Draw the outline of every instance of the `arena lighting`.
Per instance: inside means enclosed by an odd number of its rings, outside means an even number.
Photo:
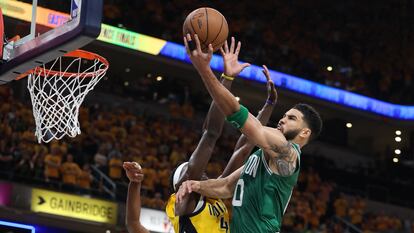
[[[401,142],[401,137],[397,136],[396,138],[395,136],[395,141],[397,142]]]
[[[332,66],[328,66],[326,69],[328,70],[326,71],[332,71],[333,70]]]
[[[128,68],[125,68],[125,72],[128,73],[131,71],[130,68],[126,67]]]
[[[279,72],[273,70],[269,70],[272,78],[276,86],[312,97],[345,106],[379,115],[402,120],[414,120],[414,106],[406,106],[393,104],[340,89],[328,86],[287,74]],[[183,45],[167,41],[161,50],[159,54],[171,58],[189,63],[191,63],[186,53]],[[266,79],[262,73],[262,67],[255,65],[251,65],[242,71],[239,76],[245,79],[265,83]],[[221,72],[223,71],[223,64],[221,56],[213,54],[212,60],[210,64],[211,68],[216,71]]]
[[[395,151],[394,151],[396,155],[400,155],[401,154],[401,150],[399,149],[395,149]]]
[[[0,226],[6,226],[12,228],[25,229],[31,232],[31,233],[35,233],[35,227],[33,226],[24,224],[16,223],[5,221],[0,220]]]
[[[396,129],[395,134],[399,136],[400,135],[403,133],[399,130],[397,130]]]
[[[352,128],[353,124],[352,126],[352,123],[346,123],[346,127],[348,128]]]
[[[393,160],[394,163],[398,163],[399,161],[400,160],[396,157],[394,157]]]
[[[414,121],[414,105],[410,106],[400,105],[390,103],[340,89],[328,86],[272,70],[270,70],[275,85],[291,91],[299,93],[315,98],[378,115],[401,120],[407,120]],[[189,63],[191,62],[186,54],[184,45],[175,43],[104,24],[101,24],[101,34],[97,40],[124,47],[134,50],[155,55],[160,55]],[[31,9],[32,5],[27,3],[10,0],[0,0],[0,6],[3,10],[3,15],[29,22],[31,21],[31,14],[26,14],[24,10],[17,11],[14,9]],[[64,13],[51,10],[46,8],[38,7],[37,23],[49,27],[55,27],[60,25],[69,19],[69,15]],[[260,66],[252,65],[239,74],[241,78],[265,83],[266,80],[262,73]],[[212,69],[219,72],[223,71],[222,57],[214,54],[211,63]]]
[[[158,81],[162,81],[163,79],[163,77],[161,76],[157,76],[156,80]]]
[[[235,99],[239,102],[240,101],[240,97],[235,97]]]
[[[124,86],[129,86],[129,82],[127,81],[125,81],[124,84]]]

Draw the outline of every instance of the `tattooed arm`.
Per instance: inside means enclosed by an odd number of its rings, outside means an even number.
[[[273,151],[277,152],[277,155],[270,159],[270,167],[273,172],[279,175],[284,177],[292,175],[295,171],[297,166],[298,153],[293,147],[292,143],[290,142],[286,142],[284,146],[278,147],[272,147]]]

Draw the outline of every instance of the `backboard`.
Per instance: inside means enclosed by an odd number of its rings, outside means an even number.
[[[14,20],[26,21],[30,27],[30,31],[29,35],[20,35],[22,38],[16,41],[6,41],[3,45],[2,54],[0,64],[0,85],[10,82],[30,70],[41,65],[49,62],[69,52],[82,47],[96,39],[100,35],[103,4],[103,0],[69,0],[49,1],[56,5],[57,2],[63,2],[70,8],[65,12],[57,11],[44,6],[37,6],[37,0],[32,0],[31,5],[28,1],[6,0],[0,0],[0,8],[2,9],[4,21],[4,30],[7,31],[7,22]],[[48,30],[43,30],[40,34],[36,27],[36,23],[43,20],[47,22],[42,27],[48,27]],[[14,36],[5,34],[4,38],[10,38]]]

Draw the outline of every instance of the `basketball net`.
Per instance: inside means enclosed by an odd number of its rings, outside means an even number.
[[[57,58],[53,62],[37,67],[29,72],[27,87],[30,93],[36,126],[35,136],[37,137],[39,143],[44,142],[48,143],[54,139],[59,140],[65,136],[74,137],[81,133],[78,117],[79,113],[79,108],[88,92],[92,90],[95,86],[105,74],[109,66],[106,59],[96,54],[80,50],[76,50]]]

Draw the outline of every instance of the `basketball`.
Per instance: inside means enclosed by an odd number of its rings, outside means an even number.
[[[188,33],[192,35],[197,34],[200,40],[201,48],[205,53],[208,49],[208,44],[212,44],[214,51],[217,51],[223,44],[226,40],[228,36],[228,25],[226,20],[224,16],[218,11],[212,8],[204,7],[203,8],[199,8],[191,12],[186,18],[183,25],[183,30],[184,36]]]

